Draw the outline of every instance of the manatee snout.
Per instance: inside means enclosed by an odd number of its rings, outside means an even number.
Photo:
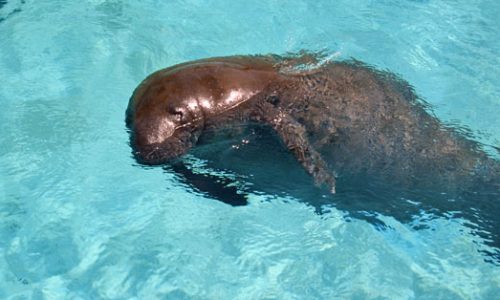
[[[134,157],[139,163],[149,165],[156,165],[166,163],[186,153],[198,140],[199,134],[196,129],[185,126],[176,127],[173,123],[166,120],[150,120],[147,124],[133,125],[129,126],[130,132],[130,143]]]
[[[133,109],[127,110],[126,124],[129,130],[130,138],[130,145],[132,149],[132,153],[137,162],[147,165],[156,165],[166,163],[186,153],[192,147],[196,144],[201,131],[195,123],[185,124],[180,124],[175,115],[166,114],[148,115],[147,118],[138,118],[136,113],[132,113]]]

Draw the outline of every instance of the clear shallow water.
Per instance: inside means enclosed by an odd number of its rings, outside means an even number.
[[[124,111],[133,88],[150,72],[175,63],[205,57],[237,54],[282,53],[304,49],[325,50],[338,59],[353,57],[401,75],[415,86],[418,93],[436,107],[436,115],[441,119],[471,128],[479,141],[495,146],[500,145],[500,89],[497,84],[500,74],[500,21],[500,4],[493,1],[306,1],[189,1],[74,1],[0,1],[0,117],[2,128],[0,139],[0,299],[283,299],[386,298],[391,299],[436,298],[494,299],[500,290],[500,268],[485,261],[484,246],[462,219],[416,215],[412,221],[401,222],[389,215],[376,216],[385,229],[334,208],[320,215],[308,203],[312,199],[296,199],[283,193],[269,194],[257,191],[249,195],[249,206],[234,208],[194,192],[169,170],[138,167],[131,157],[124,122]],[[301,172],[283,151],[275,154],[281,168],[246,174],[244,166],[230,170],[244,185],[245,179]],[[299,181],[282,189],[309,190],[311,182]]]

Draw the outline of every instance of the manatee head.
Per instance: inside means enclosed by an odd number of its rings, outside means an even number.
[[[203,129],[204,123],[204,115],[200,106],[200,97],[204,97],[202,91],[194,91],[195,79],[187,80],[178,74],[170,74],[166,71],[159,71],[146,78],[136,89],[130,99],[126,113],[126,124],[130,131],[130,142],[134,156],[138,162],[150,165],[161,164],[178,157],[186,152],[195,144]]]
[[[138,162],[151,165],[164,163],[176,158],[185,153],[196,144],[206,124],[222,121],[218,117],[245,102],[261,91],[277,78],[277,74],[271,64],[251,58],[230,57],[203,61],[197,61],[183,64],[155,72],[144,80],[136,89],[130,99],[126,113],[126,122],[130,132],[130,142],[135,157]]]

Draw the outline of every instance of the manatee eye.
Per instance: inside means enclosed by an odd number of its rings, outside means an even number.
[[[168,113],[172,115],[175,119],[176,121],[181,122],[182,122],[184,118],[184,114],[182,110],[178,108],[172,107],[168,107]]]

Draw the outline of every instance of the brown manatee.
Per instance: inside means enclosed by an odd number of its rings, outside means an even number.
[[[488,214],[486,228],[499,240],[500,230],[496,215],[500,209],[500,163],[486,154],[479,143],[467,137],[459,131],[439,121],[424,101],[418,98],[409,84],[392,73],[378,70],[355,60],[319,63],[314,54],[288,57],[272,56],[241,56],[214,58],[180,64],[153,73],[138,86],[131,97],[126,114],[126,121],[131,133],[131,144],[135,158],[143,164],[163,164],[183,155],[205,137],[229,130],[237,131],[246,126],[265,125],[274,132],[318,185],[327,186],[330,191],[343,190],[342,186],[336,187],[336,179],[349,178],[361,178],[371,181],[383,182],[387,188],[423,191],[449,195],[446,201],[433,205],[446,211],[448,202],[460,203],[460,209],[474,207],[469,216],[481,211]],[[483,196],[473,196],[483,191]]]
[[[132,133],[132,145],[137,160],[146,164],[161,164],[178,157],[194,146],[202,133],[257,123],[266,124],[273,128],[282,140],[316,182],[327,184],[331,189],[335,188],[335,174],[362,172],[386,177],[399,184],[436,184],[462,188],[473,178],[481,177],[485,180],[498,170],[498,162],[490,158],[480,149],[480,145],[439,122],[426,107],[425,103],[416,97],[409,84],[386,72],[381,72],[356,61],[327,63],[316,68],[304,71],[294,70],[293,65],[315,57],[282,58],[278,57],[249,57],[238,56],[208,59],[181,64],[153,73],[138,86],[130,100],[126,116],[127,123]],[[421,182],[416,175],[429,172],[437,174],[430,182]]]

